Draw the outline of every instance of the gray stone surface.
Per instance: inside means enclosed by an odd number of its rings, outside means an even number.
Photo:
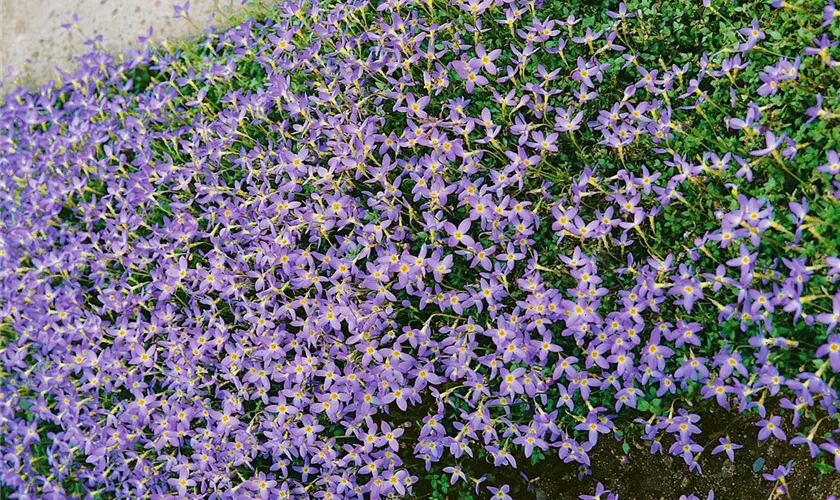
[[[87,51],[84,40],[97,34],[104,35],[103,46],[110,52],[117,53],[139,45],[137,38],[147,33],[149,27],[154,27],[154,40],[183,38],[197,35],[210,24],[212,15],[214,25],[227,26],[229,13],[242,8],[240,0],[190,0],[190,21],[180,18],[174,19],[173,5],[183,5],[186,0],[0,0],[0,79],[6,88],[15,77],[19,77],[24,84],[39,85],[57,76],[54,68],[73,69],[73,57]],[[62,29],[61,24],[72,22],[74,13],[79,15],[78,29]],[[10,77],[9,67],[14,69]]]

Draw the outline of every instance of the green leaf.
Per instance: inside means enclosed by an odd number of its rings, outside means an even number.
[[[822,462],[813,462],[813,466],[822,473],[825,474],[831,474],[835,472],[835,471],[834,467]]]

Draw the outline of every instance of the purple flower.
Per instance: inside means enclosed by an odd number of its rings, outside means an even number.
[[[759,441],[763,441],[770,437],[771,435],[782,441],[786,441],[787,437],[781,427],[782,423],[781,417],[777,416],[772,416],[768,419],[762,419],[755,424],[761,428],[758,435]]]
[[[808,436],[803,436],[799,435],[791,438],[790,443],[792,446],[796,446],[806,444],[808,447],[811,458],[815,458],[819,452],[819,448],[813,441],[812,437]]]
[[[840,175],[840,156],[835,150],[831,150],[827,152],[828,161],[826,164],[816,167],[816,171],[827,173],[833,175]]]
[[[832,439],[830,439],[826,442],[821,444],[820,448],[828,453],[833,457],[834,465],[835,469],[840,473],[840,446]]]
[[[425,113],[424,109],[430,101],[430,96],[425,96],[416,100],[413,94],[409,94],[406,99],[406,105],[397,109],[397,111],[405,112],[408,117],[416,116],[423,119],[429,116]]]
[[[476,86],[482,86],[489,83],[488,79],[479,73],[479,69],[483,67],[481,60],[474,60],[469,63],[465,63],[457,61],[452,65],[459,77],[466,81],[465,88],[468,93],[473,93]]]
[[[792,469],[793,462],[789,461],[785,466],[781,465],[775,468],[772,473],[767,473],[763,474],[763,478],[769,481],[779,481],[789,475]]]
[[[761,40],[765,38],[765,34],[762,32],[756,19],[753,19],[750,27],[746,28],[741,28],[739,31],[743,36],[748,37],[749,41],[757,40]]]
[[[606,489],[604,485],[600,482],[598,482],[594,495],[580,495],[578,498],[581,500],[606,500],[607,496],[611,493],[610,490]],[[617,499],[617,495],[615,498]]]
[[[488,52],[485,49],[480,43],[475,47],[476,54],[481,64],[482,68],[490,74],[495,75],[497,71],[494,61],[498,59],[502,52],[501,49],[495,49]]]
[[[825,258],[825,262],[829,269],[827,273],[827,277],[832,278],[832,282],[836,281],[840,276],[840,258],[833,256],[828,256]]]
[[[751,274],[757,257],[757,252],[751,253],[745,244],[740,244],[740,256],[727,260],[726,264],[731,267],[739,267],[742,277]]]
[[[174,14],[173,17],[175,19],[183,17],[185,18],[189,16],[190,1],[186,1],[183,5],[173,5]]]
[[[694,455],[702,451],[703,447],[687,438],[678,440],[670,447],[669,452],[673,455],[682,457],[687,465],[693,470],[693,469],[699,465],[696,463]]]
[[[454,485],[459,479],[466,481],[466,477],[463,471],[460,466],[451,466],[443,468],[443,472],[451,475],[450,484]]]
[[[585,421],[578,424],[574,429],[587,431],[589,443],[593,445],[597,443],[598,438],[598,434],[605,434],[610,432],[610,428],[596,416],[591,412],[587,417]]]
[[[816,318],[820,323],[828,325],[827,329],[827,333],[831,333],[834,328],[840,321],[840,291],[835,293],[832,302],[832,311],[828,313],[820,313]]]
[[[673,278],[674,282],[674,286],[667,292],[671,295],[677,295],[681,297],[673,303],[676,305],[682,305],[686,311],[690,313],[695,302],[704,298],[704,294],[700,283],[693,279]]]
[[[680,499],[678,500],[701,500],[697,496],[693,494],[688,494],[690,495],[681,495]],[[706,500],[714,500],[715,498],[714,490],[710,490],[706,498]],[[704,0],[704,3],[706,3],[710,0]]]
[[[727,455],[730,461],[734,462],[734,450],[742,448],[742,445],[730,442],[727,438],[720,438],[719,440],[720,444],[713,449],[712,455],[716,455],[722,452]]]
[[[196,485],[196,481],[190,478],[189,472],[185,469],[182,469],[180,473],[178,478],[174,478],[168,479],[167,483],[177,490],[179,495],[184,496],[187,494],[187,490],[195,486]]]
[[[822,358],[827,356],[832,369],[836,372],[840,372],[840,335],[835,334],[828,338],[827,342],[819,347],[816,352],[816,358]]]
[[[495,500],[513,500],[508,494],[510,490],[509,485],[503,485],[499,488],[488,486],[488,490],[492,493],[492,498]]]
[[[840,10],[837,9],[833,0],[828,0],[828,2],[824,8],[823,13],[823,22],[821,25],[823,28],[831,24],[836,18],[840,18]]]
[[[806,114],[810,117],[804,124],[809,124],[818,119],[831,116],[831,114],[827,112],[822,108],[823,100],[822,94],[818,93],[816,96],[816,102],[815,106],[806,109]]]
[[[615,19],[622,19],[632,18],[636,15],[632,13],[627,13],[627,8],[625,2],[620,2],[618,12],[608,11],[606,13],[608,17]]]

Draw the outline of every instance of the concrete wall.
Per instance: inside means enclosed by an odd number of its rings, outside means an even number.
[[[72,56],[86,52],[85,39],[102,33],[104,46],[108,51],[119,52],[138,45],[137,38],[146,34],[150,26],[154,28],[154,39],[183,38],[197,35],[210,24],[211,15],[215,13],[214,25],[227,25],[227,14],[241,8],[241,0],[191,0],[189,12],[192,22],[182,18],[174,19],[173,5],[183,5],[186,0],[0,0],[0,80],[6,88],[14,76],[20,76],[23,82],[29,85],[39,85],[56,76],[55,67],[73,68]],[[72,22],[74,12],[80,16],[79,29],[62,29],[61,24]],[[10,66],[14,68],[12,77],[9,73]]]

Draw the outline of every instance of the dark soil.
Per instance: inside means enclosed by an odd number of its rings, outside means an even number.
[[[831,464],[825,453],[812,460],[806,446],[795,447],[772,438],[762,443],[758,443],[756,422],[759,418],[754,415],[743,415],[717,408],[713,413],[699,412],[702,420],[697,424],[703,431],[695,440],[705,448],[698,461],[704,473],[691,472],[681,457],[673,457],[666,452],[672,442],[663,441],[664,454],[651,455],[649,443],[633,438],[627,438],[630,449],[626,456],[622,448],[622,443],[605,434],[590,453],[592,467],[591,474],[578,479],[580,471],[576,464],[567,464],[558,458],[555,450],[549,450],[543,460],[533,465],[523,456],[517,456],[518,471],[508,467],[496,468],[491,463],[469,462],[471,471],[488,474],[486,485],[510,484],[513,500],[577,500],[580,495],[593,495],[598,482],[619,495],[621,500],[678,500],[681,495],[695,494],[700,500],[705,500],[709,490],[714,490],[716,500],[825,500],[829,494],[840,495],[840,474],[821,472],[813,463]],[[761,476],[792,460],[793,470],[786,478],[789,496],[773,496],[775,484]],[[730,462],[724,453],[712,456],[711,452],[718,443],[721,436],[744,447],[735,451],[735,463]],[[797,434],[787,421],[785,431],[789,439]],[[755,473],[754,466],[761,457],[765,464]],[[489,498],[486,488],[482,488],[482,498]]]
[[[774,489],[774,482],[765,479],[761,476],[792,459],[793,469],[786,479],[790,500],[825,500],[829,494],[840,494],[840,474],[820,472],[811,462],[826,460],[824,455],[811,460],[807,447],[794,447],[773,438],[759,444],[757,437],[756,417],[718,410],[712,413],[703,414],[699,426],[703,431],[696,440],[705,447],[698,461],[704,473],[689,472],[688,467],[681,457],[672,457],[667,452],[670,443],[664,443],[665,454],[650,455],[648,443],[637,441],[631,444],[629,454],[625,456],[620,443],[612,441],[599,442],[591,454],[592,474],[578,481],[576,470],[569,471],[569,466],[553,456],[538,464],[525,473],[531,477],[531,492],[514,498],[542,500],[576,500],[580,494],[593,494],[599,480],[606,487],[620,495],[621,500],[677,500],[681,495],[693,493],[698,497],[705,500],[709,490],[714,490],[716,500],[768,500]],[[735,463],[730,462],[725,454],[711,455],[713,448],[719,444],[718,437],[726,437],[744,447],[735,451]],[[754,465],[759,458],[764,458],[764,466],[758,473],[754,472]],[[785,429],[789,439],[795,435],[795,430],[789,427]]]

